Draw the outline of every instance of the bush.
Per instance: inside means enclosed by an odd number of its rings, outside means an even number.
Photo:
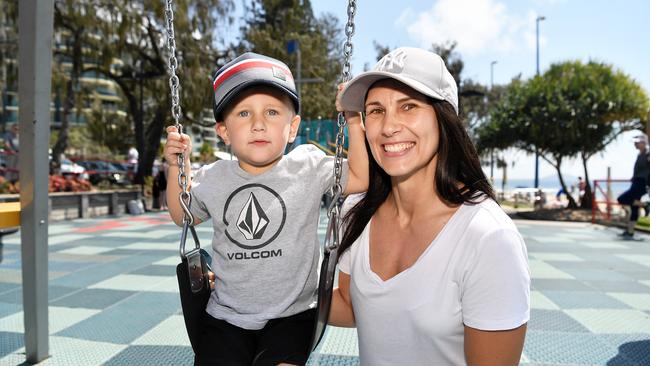
[[[49,178],[48,192],[77,192],[88,191],[92,190],[92,184],[87,180],[81,179],[75,176],[68,176],[50,175]]]
[[[75,176],[69,176],[49,175],[48,192],[74,192],[91,191],[93,187],[88,180],[81,179]],[[20,187],[18,181],[14,183],[7,181],[4,177],[0,176],[0,194],[16,194],[20,193]]]

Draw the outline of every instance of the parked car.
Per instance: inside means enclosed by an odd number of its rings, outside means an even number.
[[[61,159],[60,171],[61,175],[65,176],[70,175],[78,176],[79,178],[87,180],[89,179],[89,175],[86,173],[86,169],[82,166],[76,163],[75,163],[68,159]]]
[[[129,183],[126,177],[126,173],[119,170],[109,162],[97,160],[91,161],[79,161],[77,163],[85,168],[89,176],[89,179],[92,184],[98,184],[102,182],[107,182],[113,184],[124,185]]]

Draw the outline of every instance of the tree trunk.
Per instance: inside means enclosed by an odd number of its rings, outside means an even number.
[[[52,150],[52,166],[55,168],[50,170],[56,170],[60,169],[61,163],[61,155],[64,154],[68,146],[69,115],[75,104],[76,99],[75,88],[78,84],[78,82],[81,72],[83,60],[81,37],[85,28],[80,28],[73,34],[72,43],[72,65],[70,78],[66,84],[66,97],[63,106],[63,113],[61,119],[61,125],[57,140]]]
[[[168,115],[168,103],[159,103],[156,108],[153,120],[151,122],[147,127],[146,134],[146,142],[143,157],[143,176],[152,176],[152,169],[154,161],[158,154],[161,139],[163,130],[166,123],[166,119]]]
[[[564,192],[567,192],[567,193],[566,195],[569,201],[568,208],[570,209],[574,209],[578,208],[578,206],[574,198],[569,194],[568,193],[569,192],[566,185],[560,169],[561,164],[561,160],[557,160],[557,165],[553,165],[557,171],[561,186]]]
[[[580,204],[580,208],[585,209],[592,209],[592,201],[593,193],[591,187],[587,166],[587,162],[589,158],[582,154],[581,155],[582,160],[585,179],[585,186],[584,193],[581,200]]]
[[[71,110],[74,105],[74,91],[72,78],[66,82],[66,96],[63,105],[63,112],[61,115],[61,124],[57,140],[52,150],[52,159],[50,169],[51,174],[59,174],[61,165],[61,156],[65,151],[67,147],[69,123],[69,117]]]

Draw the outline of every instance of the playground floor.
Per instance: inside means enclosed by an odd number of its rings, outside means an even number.
[[[143,215],[54,222],[49,225],[49,348],[51,357],[38,365],[58,366],[129,365],[192,365],[193,355],[185,332],[175,275],[180,229],[170,222],[166,213],[148,213]],[[521,365],[603,365],[632,366],[650,365],[650,235],[638,234],[642,241],[620,241],[616,236],[618,230],[590,224],[515,220],[526,241],[532,277],[532,309]],[[20,365],[24,363],[20,238],[18,233],[4,237],[4,258],[0,266],[0,365]],[[329,328],[324,340],[309,361],[309,365],[358,365],[358,356],[355,329]],[[203,245],[210,243],[211,227],[197,227]],[[326,226],[322,223],[319,234],[323,237]]]

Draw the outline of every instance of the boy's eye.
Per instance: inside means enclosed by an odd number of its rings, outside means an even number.
[[[238,111],[238,116],[241,117],[247,117],[251,114],[247,111],[240,111],[239,113]]]
[[[279,113],[277,110],[272,109],[267,111],[268,115],[272,116],[276,116],[280,114]]]

